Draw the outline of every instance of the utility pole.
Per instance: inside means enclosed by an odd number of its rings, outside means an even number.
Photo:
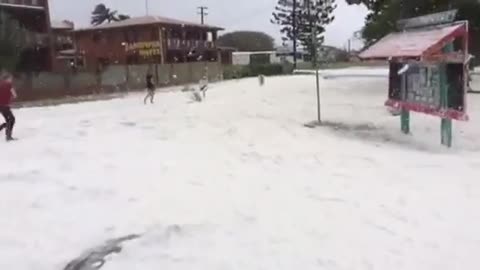
[[[297,31],[297,13],[296,15],[297,9],[297,0],[293,0],[293,11],[292,18],[293,20],[292,24],[293,32],[293,53],[294,53],[293,57],[294,65],[294,69],[298,68],[297,67],[297,40],[298,36]]]
[[[198,7],[199,13],[198,11],[198,15],[202,16],[201,17],[201,24],[203,25],[205,22],[205,17],[209,14],[207,13],[208,7],[204,6],[199,6],[201,7]]]
[[[145,10],[147,17],[149,14],[149,5],[148,0],[145,0]]]

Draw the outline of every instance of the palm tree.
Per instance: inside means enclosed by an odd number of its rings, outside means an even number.
[[[128,15],[123,14],[119,14],[117,18],[118,21],[121,21],[126,20],[132,18]]]
[[[103,4],[98,4],[97,6],[96,4],[94,11],[92,12],[91,23],[93,25],[99,25],[105,22],[120,21],[128,19],[130,19],[130,16],[122,14],[117,15],[117,11],[114,11],[108,8]]]

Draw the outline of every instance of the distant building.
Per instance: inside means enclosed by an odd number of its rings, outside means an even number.
[[[74,46],[72,32],[74,28],[73,22],[65,21],[51,21],[50,18],[48,0],[0,0],[0,21],[1,31],[13,32],[12,27],[19,27],[12,36],[17,43],[22,47],[18,67],[18,71],[61,71],[71,66]],[[70,55],[62,55],[67,51]]]
[[[348,62],[349,60],[349,53],[345,50],[340,49],[332,46],[325,45],[320,48],[320,50],[318,58],[319,62],[324,63],[344,62]]]
[[[0,25],[5,28],[1,31],[12,31],[9,27],[13,25],[18,25],[19,29],[15,29],[15,41],[22,45],[22,50],[20,55],[19,70],[52,70],[54,55],[52,34],[50,24],[49,8],[47,0],[0,0]]]
[[[233,52],[232,61],[234,66],[235,65],[265,64],[291,63],[293,63],[293,50],[291,50],[287,47],[279,47],[272,51],[253,51],[249,52],[241,51]],[[301,63],[305,61],[308,57],[303,50],[297,50],[297,63]]]
[[[51,21],[51,25],[52,33],[54,41],[54,47],[55,55],[54,62],[53,66],[55,70],[59,71],[60,70],[75,69],[79,63],[83,65],[81,58],[75,60],[76,56],[75,52],[75,48],[73,35],[73,31],[75,26],[74,23],[66,20],[61,21]]]
[[[102,69],[105,65],[126,64],[132,65],[137,64],[147,64],[151,63],[166,64],[184,62],[207,61],[217,61],[220,54],[216,45],[217,35],[224,28],[156,16],[145,16],[128,19],[123,21],[107,23],[87,28],[74,30],[74,35],[77,53],[83,57],[87,69]]]
[[[287,63],[294,63],[294,53],[292,48],[286,46],[282,46],[273,51],[245,52],[233,52],[233,64],[236,65],[264,64]],[[335,47],[325,45],[320,47],[318,58],[319,62],[329,63],[332,62],[345,62],[349,60],[349,54],[344,50],[339,49]],[[310,53],[300,48],[297,51],[297,63],[311,62],[311,58]]]

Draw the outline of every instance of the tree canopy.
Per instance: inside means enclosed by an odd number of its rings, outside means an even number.
[[[286,0],[278,0],[277,6],[272,14],[272,18],[271,22],[280,26],[280,30],[283,42],[293,41],[293,45],[295,52],[297,48],[297,44],[301,44],[306,49],[313,55],[316,53],[314,50],[312,34],[314,29],[316,29],[316,35],[315,39],[318,44],[322,44],[324,40],[325,27],[334,20],[333,12],[336,7],[335,0],[301,1],[297,0],[293,0],[294,2]]]
[[[445,11],[451,9],[458,9],[458,20],[468,20],[470,29],[470,52],[475,55],[478,62],[480,55],[480,2],[476,0],[345,0],[350,4],[364,4],[369,10],[366,20],[366,24],[362,31],[362,36],[368,46],[369,45],[392,31],[396,31],[396,21],[401,18],[406,18],[419,16],[437,12]]]
[[[316,47],[313,44],[313,39],[312,34],[315,27],[316,34],[315,38],[317,45],[322,45],[324,41],[324,36],[326,29],[325,27],[329,24],[334,21],[333,11],[335,10],[336,6],[333,1],[329,0],[322,0],[314,3],[309,1],[308,6],[301,10],[300,17],[300,23],[298,29],[299,34],[298,37],[300,41],[302,46],[314,57],[317,53],[315,50]]]
[[[274,40],[271,36],[267,34],[262,32],[248,31],[237,31],[229,33],[223,35],[218,38],[217,43],[219,46],[232,47],[237,49],[240,51],[269,51],[274,50]]]

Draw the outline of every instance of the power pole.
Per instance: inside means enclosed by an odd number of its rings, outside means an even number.
[[[297,13],[296,15],[297,9],[297,0],[293,0],[293,11],[292,18],[293,20],[292,24],[293,32],[293,53],[294,53],[293,57],[294,65],[294,69],[298,68],[297,67],[297,40],[298,36],[297,31]]]
[[[149,5],[148,0],[145,0],[145,10],[147,17],[149,14]]]
[[[207,13],[208,7],[204,6],[199,6],[201,7],[198,7],[199,12],[198,13],[201,17],[201,24],[203,25],[205,22],[205,17],[209,14]]]

